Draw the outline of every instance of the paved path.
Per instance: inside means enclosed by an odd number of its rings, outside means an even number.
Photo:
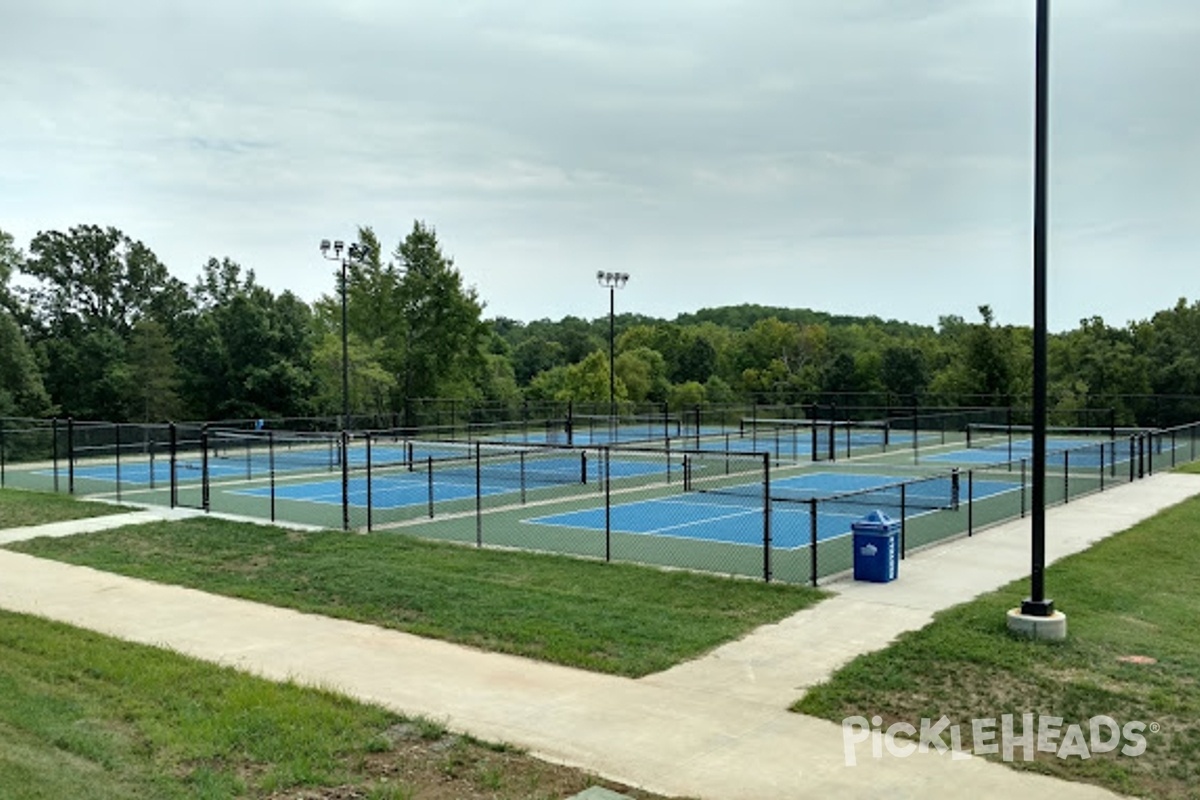
[[[669,795],[728,800],[958,796],[1081,799],[1115,797],[1107,791],[1017,771],[978,759],[955,760],[934,753],[872,759],[868,747],[859,748],[857,767],[846,766],[840,726],[785,710],[808,687],[856,655],[882,647],[901,632],[924,626],[935,611],[999,586],[1028,572],[1029,522],[1015,521],[911,556],[902,564],[900,579],[891,584],[835,583],[835,596],[776,625],[767,626],[700,659],[639,680],[624,679],[470,649],[400,633],[108,574],[0,550],[0,607],[35,614],[277,678],[334,688],[407,714],[423,714],[480,737],[517,744],[547,759],[580,766],[614,779]],[[1052,559],[1071,553],[1200,491],[1200,476],[1163,474],[1047,511],[1048,553]],[[0,542],[42,534],[60,535],[164,515],[154,511],[0,533]]]

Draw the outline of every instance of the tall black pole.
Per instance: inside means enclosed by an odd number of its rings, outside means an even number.
[[[610,372],[610,424],[615,426],[615,420],[616,416],[615,409],[615,285],[609,287],[610,289],[610,324],[609,328]]]
[[[1035,152],[1033,248],[1034,272],[1033,422],[1032,477],[1032,560],[1030,597],[1022,602],[1021,613],[1030,616],[1047,617],[1053,614],[1053,601],[1045,597],[1044,575],[1045,559],[1045,479],[1047,380],[1047,322],[1046,305],[1048,116],[1049,60],[1049,0],[1037,0],[1036,41]]]
[[[343,430],[348,430],[350,426],[349,385],[348,340],[347,285],[347,278],[346,274],[348,262],[348,258],[343,258],[341,262],[341,328],[342,350],[342,372]]]
[[[373,247],[353,242],[347,248],[342,240],[331,242],[327,239],[320,242],[321,255],[328,260],[338,260],[340,267],[341,320],[342,364],[342,430],[348,430],[350,426],[348,332],[348,287],[347,270],[352,262],[362,264],[373,255]]]

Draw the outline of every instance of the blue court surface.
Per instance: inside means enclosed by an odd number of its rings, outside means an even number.
[[[1116,464],[1128,464],[1131,456],[1128,442],[1084,444],[1076,440],[1047,440],[1046,465],[1053,467],[1098,467]],[[924,460],[954,463],[988,465],[1032,459],[1032,440],[1014,441],[1011,452],[1006,444],[990,445],[986,447],[966,449],[926,456]]]
[[[121,484],[148,485],[169,485],[171,475],[169,459],[155,460],[152,470],[150,462],[140,461],[121,465],[119,471]],[[76,465],[74,469],[75,479],[90,480],[113,484],[117,482],[118,470],[115,463],[88,466]],[[177,482],[198,482],[203,478],[200,462],[178,461],[176,468]],[[245,473],[244,466],[240,468],[220,463],[211,463],[209,469],[211,478],[227,477]],[[67,468],[64,464],[58,468],[59,478],[65,478],[68,474]],[[50,476],[54,475],[54,470],[39,470],[35,474]]]
[[[722,489],[730,494],[693,492],[670,497],[614,505],[611,509],[612,532],[666,537],[762,547],[764,532],[762,485],[753,483]],[[772,481],[772,497],[821,498],[843,493],[895,486],[896,476],[866,474],[814,473]],[[823,541],[850,534],[851,524],[877,508],[892,516],[899,517],[899,505],[889,505],[889,497],[883,493],[846,500],[828,500],[817,504],[817,539]],[[811,541],[810,505],[785,499],[772,502],[770,522],[772,546],[781,550],[807,547]],[[523,520],[528,524],[605,531],[605,509],[601,507]],[[1020,489],[1018,484],[1005,481],[973,481],[973,498],[977,500]],[[949,498],[949,479],[945,477],[946,494]],[[909,519],[922,512],[914,513],[910,508],[907,515]],[[942,491],[935,485],[931,491]]]
[[[473,461],[447,465],[434,462],[432,485],[427,471],[392,471],[371,476],[371,504],[376,510],[428,505],[431,489],[434,503],[473,498],[476,494],[476,475]],[[603,464],[598,458],[583,462],[576,456],[528,458],[523,469],[519,461],[507,460],[497,463],[482,461],[479,476],[480,496],[488,496],[520,492],[523,481],[527,491],[564,486],[593,487],[598,492],[598,476],[603,473]],[[276,486],[274,495],[278,499],[340,505],[342,501],[342,480],[338,477]],[[609,469],[611,478],[666,476],[667,464],[665,457],[654,461],[612,459]],[[351,506],[367,507],[367,478],[360,472],[348,481],[348,499]],[[269,485],[233,491],[238,494],[268,498],[272,494]],[[581,463],[586,463],[588,483],[582,481]]]

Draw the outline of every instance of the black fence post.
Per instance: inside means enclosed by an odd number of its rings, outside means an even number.
[[[73,417],[67,417],[67,450],[68,472],[68,492],[74,495],[74,466],[75,462],[74,445],[74,424]]]
[[[974,498],[973,493],[973,470],[969,469],[967,473],[967,517],[968,537],[973,536],[973,502]]]
[[[1069,450],[1062,451],[1063,461],[1064,496],[1063,503],[1065,506],[1069,501],[1070,479],[1070,467]]]
[[[906,552],[907,548],[906,541],[906,519],[907,515],[906,502],[906,483],[900,483],[900,536],[901,542],[900,557],[902,560],[906,558]]]
[[[435,515],[434,505],[434,488],[433,465],[433,458],[430,454],[426,459],[427,494],[428,504],[428,516],[431,520]]]
[[[604,464],[603,480],[605,496],[605,559],[606,563],[611,561],[611,535],[612,531],[611,518],[612,507],[611,496],[611,446],[606,446],[599,452]]]
[[[117,502],[121,502],[121,444],[122,440],[121,433],[121,423],[114,423],[114,430],[115,470],[116,498]]]
[[[60,492],[59,480],[58,453],[58,420],[56,416],[52,421],[52,465],[54,493]]]
[[[765,583],[771,581],[771,478],[770,474],[771,462],[771,457],[769,453],[763,453],[763,497],[764,505],[763,528],[763,545],[764,549],[763,574]]]
[[[344,531],[350,531],[349,494],[349,430],[343,429],[340,433],[341,455],[342,526]]]
[[[476,440],[474,449],[475,471],[475,508],[476,512],[475,516],[476,526],[476,547],[482,547],[482,477],[481,454],[481,444]]]
[[[5,432],[7,425],[6,418],[0,417],[0,488],[5,487]]]
[[[818,582],[818,545],[819,541],[818,530],[818,521],[819,517],[817,507],[818,500],[812,499],[807,501],[809,505],[810,549],[810,582],[813,587],[816,587]]]
[[[171,422],[168,429],[169,467],[169,503],[171,508],[175,508],[178,504],[178,482],[176,470],[177,460],[177,428],[175,423]]]
[[[367,530],[369,534],[373,529],[373,505],[372,482],[372,455],[371,434],[368,430],[365,435],[366,479],[366,498]]]
[[[268,430],[267,434],[268,448],[268,459],[270,502],[270,518],[273,523],[276,519],[276,491],[275,468],[275,455],[273,431]]]
[[[1027,462],[1024,458],[1020,460],[1020,517],[1023,519],[1026,513],[1026,474]]]
[[[206,512],[210,512],[210,492],[209,469],[209,440],[208,425],[206,424],[201,427],[200,437],[201,457],[201,489],[202,509]]]

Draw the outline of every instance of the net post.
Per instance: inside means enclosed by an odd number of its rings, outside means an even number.
[[[817,587],[818,579],[818,522],[817,499],[811,499],[807,501],[809,508],[810,548],[810,582],[813,587]]]
[[[269,478],[270,500],[270,518],[273,523],[276,519],[276,498],[275,457],[274,438],[272,430],[268,430],[267,434],[268,448],[268,462]]]
[[[770,583],[771,579],[771,561],[770,557],[771,549],[771,478],[770,474],[771,460],[769,453],[763,453],[763,503],[764,507],[763,516],[763,574],[764,582]]]
[[[524,450],[520,450],[519,455],[520,485],[520,501],[521,505],[526,505],[526,493],[527,489],[526,480],[526,454]],[[583,469],[586,471],[586,465]],[[586,481],[586,473],[584,476]]]
[[[342,518],[343,531],[350,531],[349,501],[349,485],[348,430],[343,429],[340,434],[341,460]]]
[[[682,465],[682,470],[683,474],[682,479],[683,487],[683,491],[686,492],[690,491],[692,483],[691,474],[691,462],[689,454],[685,452],[683,456]]]
[[[476,547],[482,547],[482,479],[481,448],[480,444],[477,440],[474,444],[475,478],[475,499]]]
[[[252,479],[252,451],[253,443],[250,437],[247,436],[245,441],[246,445],[245,451],[246,477],[248,481]]]
[[[587,476],[587,450],[580,450],[580,484],[587,484],[588,481]]]
[[[960,506],[960,471],[958,467],[951,469],[951,510],[958,510]]]
[[[177,455],[177,429],[176,425],[173,421],[169,423],[168,431],[169,479],[169,508],[175,508],[178,504]]]

